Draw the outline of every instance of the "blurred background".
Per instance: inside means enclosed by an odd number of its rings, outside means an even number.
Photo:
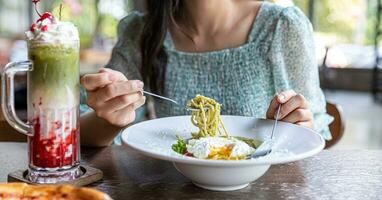
[[[345,129],[343,137],[334,148],[341,149],[359,149],[363,148],[372,149],[382,148],[382,69],[380,65],[382,53],[381,38],[382,32],[381,19],[382,9],[381,0],[268,0],[283,6],[295,5],[299,7],[312,22],[315,32],[315,36],[318,67],[320,71],[321,85],[328,101],[338,105],[345,123]],[[79,29],[81,40],[81,74],[95,72],[107,63],[113,46],[116,42],[117,38],[116,28],[119,20],[135,9],[144,11],[144,0],[44,0],[38,5],[41,11],[52,11],[57,16],[59,4],[63,2],[62,18],[73,22]],[[0,0],[0,65],[1,69],[7,62],[27,59],[27,51],[24,39],[24,33],[37,18],[30,0]],[[20,77],[18,88],[23,88],[25,78]],[[18,108],[23,109],[23,102],[18,102]]]

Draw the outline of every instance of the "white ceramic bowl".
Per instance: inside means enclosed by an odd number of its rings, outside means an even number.
[[[159,159],[173,162],[176,169],[185,176],[192,180],[195,185],[206,189],[218,191],[227,191],[240,189],[245,187],[251,182],[262,176],[269,168],[273,164],[279,164],[291,162],[303,159],[314,155],[321,151],[324,147],[324,140],[320,135],[307,128],[283,122],[278,123],[277,129],[275,133],[275,145],[273,149],[274,153],[258,159],[234,161],[216,160],[207,160],[194,158],[181,155],[172,150],[171,145],[176,142],[176,134],[184,138],[191,138],[191,132],[197,131],[190,121],[190,116],[178,116],[176,117],[162,118],[139,123],[125,129],[122,134],[122,142],[135,150],[145,155]],[[273,121],[240,116],[222,116],[222,119],[228,131],[231,136],[240,136],[262,140],[269,137],[272,129]]]

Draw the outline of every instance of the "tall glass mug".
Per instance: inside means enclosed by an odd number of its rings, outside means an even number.
[[[38,183],[55,183],[72,180],[80,175],[79,164],[80,157],[79,124],[79,40],[65,42],[65,44],[50,43],[34,41],[28,41],[29,61],[11,63],[7,64],[2,73],[2,108],[6,119],[12,127],[28,136],[29,169],[27,177],[30,181]],[[15,115],[14,100],[14,74],[17,72],[27,72],[28,120],[27,124],[23,122]]]

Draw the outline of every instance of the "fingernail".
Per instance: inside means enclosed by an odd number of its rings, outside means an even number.
[[[281,103],[284,101],[285,97],[283,94],[279,94],[278,97],[278,99],[280,102]]]

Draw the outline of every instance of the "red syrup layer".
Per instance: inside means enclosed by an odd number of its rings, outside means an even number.
[[[42,133],[40,121],[40,117],[36,117],[33,121],[34,136],[29,137],[29,150],[30,164],[36,167],[43,168],[57,168],[61,167],[74,165],[77,161],[77,154],[76,150],[77,146],[77,135],[78,127],[70,127],[67,123],[59,121],[54,121],[50,127],[51,127],[48,133]],[[65,133],[65,137],[62,135],[63,129]]]

